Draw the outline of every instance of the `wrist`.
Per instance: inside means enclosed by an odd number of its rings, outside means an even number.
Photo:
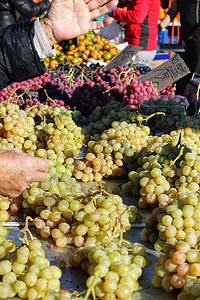
[[[41,27],[44,33],[45,34],[50,46],[51,47],[52,47],[58,42],[55,38],[53,33],[53,29],[52,29],[53,27],[50,20],[46,17],[43,18],[39,20],[40,24]]]

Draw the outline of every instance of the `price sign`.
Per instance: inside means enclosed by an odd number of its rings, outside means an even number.
[[[146,80],[150,81],[155,86],[158,88],[158,92],[165,88],[170,84],[172,84],[185,76],[190,73],[190,71],[184,60],[178,55],[180,54],[176,54],[175,56],[167,61],[156,68],[150,71],[144,75],[137,80],[142,82]]]
[[[107,70],[112,69],[110,68],[115,68],[120,65],[124,65],[130,61],[133,56],[139,52],[139,51],[143,48],[141,47],[128,46],[121,51],[107,64],[106,69]]]

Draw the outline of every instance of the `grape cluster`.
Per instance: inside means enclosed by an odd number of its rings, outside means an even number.
[[[165,243],[173,245],[182,240],[187,242],[192,247],[196,245],[199,234],[199,184],[199,164],[200,158],[194,150],[193,152],[187,152],[181,160],[180,160],[174,175],[175,179],[175,186],[177,187],[172,188],[162,196],[165,201],[169,199],[169,193],[171,193],[171,203],[167,205],[158,205],[164,209],[162,210],[156,209],[156,214],[153,222],[148,222],[149,224],[153,224],[153,228],[147,225],[147,228],[143,229],[141,235],[142,240],[145,241],[149,240],[152,233],[154,234],[154,249],[161,251]],[[146,198],[143,198],[142,204],[145,204]],[[156,238],[159,240],[155,243]]]
[[[163,249],[164,253],[159,256],[159,261],[155,267],[155,272],[153,278],[152,283],[155,288],[159,288],[162,287],[165,291],[169,293],[176,289],[183,291],[178,295],[178,300],[191,299],[196,299],[200,296],[199,287],[200,266],[199,261],[199,253],[198,249],[193,247],[188,243],[184,241],[178,241],[175,246],[170,245],[166,244]]]
[[[59,292],[60,288],[60,283],[59,279],[62,274],[61,270],[56,266],[50,266],[49,260],[45,257],[45,253],[41,246],[41,242],[38,240],[33,238],[31,233],[27,226],[27,221],[31,218],[26,218],[25,226],[22,230],[24,237],[22,240],[24,242],[18,247],[16,247],[13,241],[6,239],[7,230],[0,223],[0,237],[1,241],[0,250],[0,272],[1,278],[0,282],[1,292],[1,298],[5,299],[17,296],[20,298],[26,298],[29,300],[37,299],[45,295],[48,290],[53,290]],[[27,232],[29,233],[31,240],[28,239]]]
[[[197,242],[197,239],[199,235],[199,206],[197,203],[195,206],[186,204],[180,206],[181,208],[178,207],[178,205],[172,204],[167,207],[166,212],[162,217],[159,217],[158,222],[157,228],[159,232],[159,237],[163,240],[170,244],[175,245],[176,242],[182,240],[187,241],[191,246],[195,246]],[[191,193],[188,196],[189,200],[194,200],[198,203],[198,197]]]
[[[46,142],[42,148],[41,144],[38,150],[43,148],[47,150],[45,151],[52,150],[57,154],[58,152],[62,152],[66,158],[76,156],[79,154],[79,150],[82,148],[82,144],[83,136],[81,132],[81,128],[76,125],[70,116],[62,115],[60,116],[54,117],[53,122],[44,122],[36,127],[37,131],[39,131],[39,142]],[[45,129],[47,136],[43,137],[44,134],[40,134],[44,132]],[[42,140],[45,139],[45,141]]]
[[[133,195],[137,195],[137,189],[139,192],[140,198],[138,202],[139,206],[142,208],[149,206],[154,207],[158,206],[164,209],[173,201],[177,192],[175,188],[176,187],[174,179],[176,174],[177,166],[173,162],[179,154],[180,149],[171,145],[172,144],[168,144],[164,146],[158,146],[155,148],[155,152],[151,152],[143,150],[140,154],[138,161],[140,167],[135,171],[130,171],[128,175],[130,182],[124,185],[123,190],[127,193],[132,193]]]
[[[196,151],[182,145],[183,141],[187,140],[186,144],[191,147],[188,141],[187,136],[180,139],[180,134],[178,135],[176,131],[175,134],[171,133],[173,138],[164,145],[160,144],[164,141],[162,137],[156,138],[157,144],[153,146],[154,152],[145,151],[141,152],[138,161],[141,166],[135,171],[130,171],[129,177],[132,182],[127,183],[124,187],[124,192],[135,193],[136,187],[139,188],[139,193],[141,197],[138,202],[140,207],[144,208],[149,205],[158,206],[164,209],[176,199],[181,201],[186,204],[196,204],[198,200],[194,200],[199,189],[199,162],[200,158]],[[184,133],[189,132],[189,128],[184,131]],[[148,144],[147,149],[150,148]]]
[[[36,108],[34,108],[30,111],[26,111],[20,110],[18,105],[17,105],[11,103],[5,106],[1,105],[0,110],[1,121],[0,124],[0,149],[11,149],[26,153],[31,156],[45,157],[49,159],[50,163],[50,171],[62,173],[67,172],[72,175],[74,161],[73,157],[78,155],[82,146],[83,136],[81,127],[77,126],[68,112],[65,108],[50,108],[46,105],[40,105]]]
[[[0,260],[6,258],[8,256],[9,252],[14,251],[16,247],[15,246],[14,242],[11,240],[6,238],[7,232],[7,228],[3,226],[1,220],[0,223]]]
[[[139,286],[138,280],[142,273],[142,269],[151,265],[151,259],[146,254],[146,248],[142,245],[138,243],[135,243],[127,247],[122,245],[121,246],[116,243],[111,241],[109,244],[92,247],[86,250],[85,249],[76,251],[71,257],[70,260],[71,265],[75,267],[80,266],[83,271],[87,272],[89,276],[86,282],[87,289],[87,298],[90,294],[102,299],[113,299],[117,297],[119,299],[129,299],[133,291],[137,290]]]
[[[147,150],[153,152],[157,146],[161,147],[169,143],[173,146],[175,146],[184,145],[192,150],[196,151],[197,154],[200,154],[199,145],[199,140],[200,132],[192,127],[184,126],[186,127],[178,126],[181,127],[177,130],[171,131],[170,134],[163,134],[160,136],[151,136],[150,134],[148,141]]]
[[[0,149],[9,149],[9,150],[13,149],[19,151],[25,151],[25,149],[29,149],[33,151],[36,150],[34,130],[34,122],[33,118],[27,116],[26,111],[20,111],[18,105],[10,104],[6,106],[1,105],[0,108],[1,121],[0,126],[1,127],[0,132]]]
[[[131,221],[136,213],[133,207],[132,213],[128,214],[128,207],[122,202],[122,198],[117,195],[103,196],[100,192],[94,191],[90,194],[83,195],[80,185],[76,183],[75,179],[66,174],[56,176],[53,172],[51,177],[40,183],[24,191],[22,195],[24,199],[22,205],[26,210],[26,214],[31,214],[36,213],[37,217],[34,218],[34,224],[37,229],[37,233],[44,238],[52,237],[58,247],[63,247],[67,244],[73,244],[78,247],[82,246],[87,247],[106,241],[112,238],[113,234],[117,236],[122,226],[125,231],[130,230],[129,215]]]
[[[129,170],[133,167],[137,152],[147,145],[147,143],[149,132],[149,128],[146,126],[139,126],[135,123],[128,123],[125,121],[119,122],[115,120],[112,124],[112,127],[102,133],[101,136],[95,135],[97,136],[92,137],[98,140],[96,141],[89,141],[88,144],[89,152],[83,161],[79,161],[75,166],[74,175],[78,180],[84,178],[83,182],[84,181],[89,181],[94,178],[96,181],[100,181],[104,176],[108,177],[112,176],[113,177],[117,176],[122,177],[127,175],[127,169]],[[89,177],[91,176],[86,173],[93,173],[93,176]],[[86,177],[85,172],[87,175]]]
[[[110,88],[105,87],[103,88],[93,81],[91,81],[87,80],[84,84],[82,84],[75,89],[71,98],[70,101],[73,108],[75,107],[85,116],[87,116],[92,113],[94,109],[98,106],[103,106],[110,102],[111,101],[116,99],[106,91]]]
[[[177,129],[178,122],[181,122],[182,119],[185,119],[186,109],[183,104],[179,100],[176,96],[170,95],[170,97],[168,96],[161,96],[158,95],[150,97],[148,96],[141,96],[141,102],[140,113],[145,115],[147,116],[152,114],[156,112],[163,112],[164,114],[157,115],[155,118],[151,119],[146,123],[150,127],[152,134],[163,133],[169,133],[172,131]]]
[[[63,107],[69,110],[70,106],[69,100],[72,94],[78,83],[74,84],[71,83],[70,78],[68,79],[67,75],[63,74],[63,73],[56,75],[46,71],[44,74],[39,77],[18,83],[14,83],[0,91],[0,101],[4,103],[13,103],[18,105],[21,109],[25,110],[30,109],[37,106],[41,103],[45,104],[53,108],[58,107]]]
[[[101,106],[97,106],[90,115],[86,118],[82,116],[79,119],[80,124],[82,125],[87,134],[89,134],[92,136],[96,134],[102,134],[104,130],[108,130],[110,128],[113,121],[127,121],[132,122],[137,119],[136,118],[137,114],[133,111],[131,111],[130,107],[126,105],[126,107],[123,103],[115,101],[112,101],[106,105],[102,107]]]
[[[0,222],[6,222],[9,218],[9,209],[10,211],[10,212],[15,214],[16,213],[19,211],[21,204],[21,199],[17,198],[15,199],[11,199],[7,197],[0,195]]]

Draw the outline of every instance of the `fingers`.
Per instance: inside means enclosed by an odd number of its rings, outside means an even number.
[[[30,183],[29,181],[28,185],[32,182],[40,182],[44,180],[45,178],[45,173],[43,172],[34,172],[31,176],[30,178],[29,176],[29,179]]]
[[[31,157],[32,159],[32,163],[36,171],[41,172],[47,172],[49,168],[49,161],[46,159],[45,158]]]
[[[39,182],[44,180],[45,178],[45,172],[47,172],[49,168],[49,162],[48,160],[44,158],[32,157],[28,156],[27,161],[26,174],[27,172],[27,179],[29,183],[33,182]]]
[[[91,11],[98,8],[98,7],[102,6],[108,2],[108,0],[91,0],[87,1],[89,0],[84,0],[85,3],[88,4],[88,7],[90,11]]]
[[[100,29],[109,25],[113,22],[114,19],[109,17],[101,21],[97,21],[90,23],[90,29],[88,30],[93,31],[99,29]]]
[[[99,17],[104,15],[114,8],[115,7],[117,6],[118,2],[118,0],[113,0],[107,3],[107,4],[92,11],[91,12],[91,20],[92,20]],[[89,4],[88,5],[89,7]]]

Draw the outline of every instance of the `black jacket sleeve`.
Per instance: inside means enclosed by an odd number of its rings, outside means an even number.
[[[174,17],[175,18],[179,11],[175,9],[171,8],[170,8],[167,13],[170,17],[170,21],[173,21]]]
[[[40,15],[42,15],[48,8],[50,4],[49,0],[44,0],[38,3],[32,3],[28,0],[10,0],[11,3],[14,8],[23,16],[28,18],[37,17]]]
[[[43,62],[41,62],[33,43],[34,33],[34,22],[25,22],[11,25],[1,30],[0,35],[0,89],[1,89],[15,81],[18,82],[39,76],[45,72],[45,67]]]

